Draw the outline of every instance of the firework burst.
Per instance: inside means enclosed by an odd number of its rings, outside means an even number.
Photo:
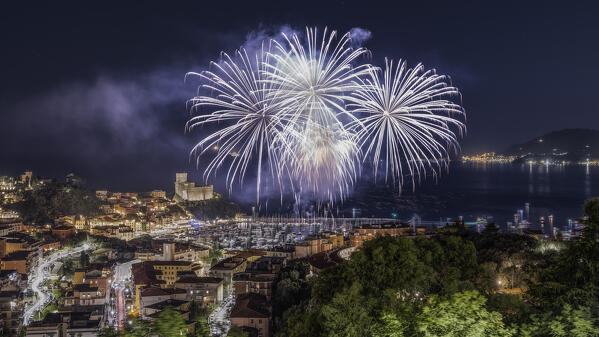
[[[358,143],[364,150],[365,158],[372,158],[375,177],[378,177],[379,162],[383,163],[385,181],[390,177],[401,188],[404,182],[404,170],[408,173],[414,189],[417,180],[429,172],[435,177],[448,160],[450,152],[458,148],[460,139],[466,126],[458,117],[464,116],[464,109],[459,105],[454,103],[451,99],[460,95],[458,89],[450,85],[448,78],[442,75],[437,75],[434,70],[425,70],[423,65],[419,64],[413,68],[408,68],[406,62],[400,60],[394,68],[393,61],[385,60],[385,68],[382,72],[378,69],[370,68],[369,73],[358,90],[354,92],[355,102],[349,105],[355,108],[354,113],[362,115],[359,123],[354,123]]]
[[[288,121],[284,121],[285,115],[278,112],[275,105],[277,95],[269,95],[274,91],[271,84],[263,79],[265,65],[268,64],[268,50],[263,47],[252,57],[243,49],[236,52],[234,58],[224,53],[221,63],[211,62],[215,70],[198,73],[188,73],[185,77],[194,75],[203,78],[206,83],[199,88],[210,90],[213,96],[199,95],[188,102],[194,111],[205,108],[214,110],[209,114],[201,114],[189,119],[186,128],[191,129],[208,124],[223,124],[224,126],[201,140],[192,150],[199,162],[200,155],[216,152],[203,174],[206,179],[223,165],[228,164],[226,179],[230,192],[235,181],[242,183],[249,166],[253,160],[257,160],[257,198],[259,198],[262,181],[263,161],[266,160],[266,167],[274,179],[279,181],[282,176],[281,171],[284,167],[280,159],[279,142],[286,139],[280,135]]]
[[[355,117],[346,110],[346,104],[350,98],[350,93],[358,89],[358,78],[366,74],[371,66],[366,64],[353,66],[358,59],[368,53],[364,48],[354,49],[350,47],[350,38],[348,33],[337,40],[337,32],[325,29],[320,39],[316,29],[306,28],[305,43],[299,35],[288,36],[283,33],[283,43],[276,42],[272,56],[272,62],[266,65],[268,82],[277,88],[271,95],[278,96],[281,113],[290,117],[294,121],[288,125],[287,134],[292,145],[285,153],[285,157],[290,164],[292,178],[301,189],[331,200],[336,196],[344,196],[353,184],[357,175],[356,159],[359,155],[359,149],[356,145],[353,134],[346,131],[347,121],[355,121]]]
[[[200,156],[210,154],[212,158],[205,167],[204,176],[206,180],[223,166],[227,170],[226,181],[231,192],[235,181],[242,183],[248,170],[256,168],[258,202],[263,182],[263,171],[268,172],[282,192],[307,193],[319,200],[335,201],[344,198],[352,188],[361,170],[361,162],[372,160],[376,178],[381,162],[384,167],[384,178],[389,178],[401,188],[405,175],[410,175],[413,185],[430,171],[435,177],[442,166],[446,165],[450,152],[457,149],[465,125],[460,119],[465,115],[461,106],[451,101],[460,94],[446,77],[426,69],[420,64],[410,70],[402,60],[395,66],[388,60],[383,71],[369,64],[359,63],[369,52],[363,48],[352,49],[349,33],[338,37],[336,32],[325,29],[321,35],[314,29],[307,28],[305,35],[282,35],[280,41],[266,41],[255,54],[240,48],[232,57],[224,53],[221,62],[211,62],[212,71],[186,74],[199,76],[205,83],[201,86],[197,96],[189,101],[192,111],[199,113],[188,121],[188,129],[210,124],[216,125],[216,131],[205,136],[193,149],[199,164]],[[284,184],[292,189],[284,190]]]

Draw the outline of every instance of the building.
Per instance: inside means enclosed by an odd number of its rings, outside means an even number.
[[[266,256],[283,257],[284,257],[289,260],[293,259],[294,257],[295,251],[295,247],[292,245],[288,245],[284,246],[274,247],[268,250],[266,250]]]
[[[1,224],[0,225],[0,237],[7,236],[14,232],[18,231],[20,228],[21,227],[21,223],[9,223],[3,224],[5,223]]]
[[[173,285],[177,280],[177,276],[178,272],[183,271],[191,271],[191,262],[187,261],[148,261],[143,263],[148,263],[152,265],[155,271],[161,271],[157,275],[157,279],[165,281],[166,285],[169,286]]]
[[[236,299],[236,302],[230,314],[230,318],[231,324],[242,328],[244,327],[257,329],[258,337],[268,337],[270,333],[270,324],[271,308],[264,296],[252,293],[248,293],[241,296]]]
[[[30,251],[20,250],[22,251],[16,251],[9,254],[0,259],[0,270],[14,270],[21,274],[28,274],[29,268],[33,262],[33,256],[34,254]]]
[[[185,271],[191,272],[191,262],[183,261],[145,261],[139,263],[133,264],[131,269],[135,286],[135,298],[136,300],[135,307],[138,311],[142,305],[140,301],[142,290],[149,287],[160,288],[166,288],[174,285],[178,278],[178,273]],[[182,290],[185,294],[186,290]]]
[[[181,317],[186,321],[190,320],[189,319],[189,313],[191,302],[183,300],[169,299],[149,305],[143,307],[141,318],[152,320],[156,318],[159,314],[161,312],[168,307],[180,313]]]
[[[294,258],[303,258],[311,256],[318,253],[342,247],[344,244],[344,239],[343,235],[335,233],[326,232],[321,234],[318,236],[312,236],[308,237],[301,242],[295,245],[295,249]]]
[[[51,229],[51,232],[56,238],[60,240],[64,240],[70,237],[75,235],[75,228],[70,226],[63,225],[59,226],[58,226]]]
[[[88,284],[78,284],[73,286],[73,289],[66,294],[65,299],[65,306],[83,306],[104,305],[106,302],[106,293],[97,287],[93,287]]]
[[[222,278],[212,277],[198,277],[194,275],[186,275],[179,278],[179,279],[175,284],[175,288],[183,289],[187,291],[189,298],[205,306],[215,304],[223,301],[224,293],[224,281]]]
[[[18,232],[11,232],[8,236],[0,237],[0,258],[17,251],[22,251],[27,250],[32,252],[38,257],[43,254],[43,244],[39,241],[28,235],[24,233]]]
[[[175,190],[175,194],[173,199],[179,201],[199,201],[212,199],[214,196],[213,189],[213,185],[200,186],[196,186],[194,182],[188,182],[188,173],[176,173]]]
[[[285,264],[285,257],[268,257],[266,256],[248,264],[245,271],[234,275],[233,280],[236,295],[240,296],[244,294],[251,293],[260,294],[266,297],[269,302],[272,296],[272,285],[277,275]]]
[[[5,335],[15,335],[19,327],[22,320],[21,313],[24,305],[23,296],[19,290],[15,290],[13,291],[0,291],[0,330],[5,329],[4,331]]]
[[[186,290],[182,289],[172,288],[166,288],[150,287],[141,290],[138,298],[139,302],[139,312],[142,318],[148,318],[147,316],[154,314],[156,308],[152,311],[148,311],[147,309],[157,303],[163,302],[168,300],[175,301],[184,301],[189,302],[188,298],[188,294]]]
[[[160,199],[166,199],[166,192],[163,190],[154,190],[150,192],[150,195],[153,197],[151,198]]]
[[[397,236],[410,233],[414,230],[408,226],[404,226],[395,224],[384,224],[380,225],[366,225],[357,227],[353,229],[350,235],[350,246],[355,247],[361,247],[364,242],[375,238],[380,235],[381,236],[387,235],[392,236]]]
[[[57,241],[52,241],[44,242],[42,246],[43,252],[46,253],[56,250],[60,249],[60,241],[59,241],[55,240]]]
[[[245,271],[247,260],[241,257],[229,257],[231,258],[226,258],[220,261],[216,264],[210,268],[210,275],[214,277],[218,277],[224,279],[224,283],[226,290],[231,285],[234,274],[239,273]]]

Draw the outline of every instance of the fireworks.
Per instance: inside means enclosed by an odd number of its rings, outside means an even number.
[[[447,163],[450,151],[459,147],[458,139],[465,128],[465,123],[454,117],[464,115],[464,108],[448,99],[459,96],[458,89],[448,84],[447,77],[436,74],[434,70],[425,70],[420,63],[414,68],[408,68],[405,61],[400,60],[395,68],[392,61],[385,60],[385,67],[381,81],[379,70],[370,68],[368,77],[363,80],[363,85],[353,93],[356,99],[350,106],[354,107],[354,113],[363,115],[355,129],[359,145],[365,149],[365,157],[372,156],[375,177],[378,176],[379,162],[383,161],[385,181],[389,176],[401,187],[404,181],[404,167],[406,167],[414,189],[416,181],[429,171],[434,177],[443,165]]]
[[[372,160],[376,177],[381,160],[385,168],[385,180],[389,177],[401,187],[407,173],[414,183],[429,171],[434,175],[447,162],[450,151],[456,149],[465,125],[459,118],[465,115],[460,105],[452,102],[452,98],[459,97],[458,89],[450,85],[445,76],[438,75],[432,70],[425,71],[421,64],[410,70],[401,60],[395,68],[388,61],[380,79],[380,69],[363,62],[368,51],[362,48],[352,49],[349,33],[337,38],[337,32],[324,30],[321,37],[316,30],[307,28],[305,36],[283,34],[281,41],[264,41],[260,50],[251,53],[241,48],[233,57],[223,53],[222,61],[210,63],[213,70],[187,75],[197,75],[204,81],[196,97],[188,101],[193,111],[199,114],[189,120],[187,128],[212,125],[217,130],[208,134],[192,149],[200,165],[200,157],[212,156],[204,172],[206,180],[224,166],[230,192],[237,180],[241,184],[249,170],[255,170],[258,201],[263,183],[263,171],[269,174],[270,180],[282,192],[301,193],[317,199],[331,201],[343,199],[351,189],[361,171],[361,163]]]

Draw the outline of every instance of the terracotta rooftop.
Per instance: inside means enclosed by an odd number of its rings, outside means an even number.
[[[223,278],[211,277],[205,277],[189,276],[185,276],[181,278],[175,283],[215,283],[217,284],[223,282]]]
[[[142,290],[141,293],[141,297],[162,296],[177,294],[185,294],[187,290],[176,288],[164,288],[150,287],[152,288],[147,288]]]
[[[236,303],[230,314],[230,317],[247,318],[270,318],[270,308],[268,304],[265,296],[253,293],[248,293],[240,296],[236,299]]]

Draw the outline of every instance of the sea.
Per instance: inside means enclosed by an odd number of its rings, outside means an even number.
[[[405,184],[401,192],[393,186],[382,184],[360,183],[350,199],[344,203],[343,213],[368,217],[396,217],[402,220],[412,219],[415,215],[423,221],[443,221],[461,219],[465,221],[475,221],[482,218],[495,222],[503,227],[508,222],[513,222],[516,214],[534,224],[543,216],[546,222],[552,214],[555,227],[567,226],[569,221],[582,218],[584,201],[599,195],[599,167],[582,165],[557,165],[455,162],[439,178],[428,177],[414,187]]]

